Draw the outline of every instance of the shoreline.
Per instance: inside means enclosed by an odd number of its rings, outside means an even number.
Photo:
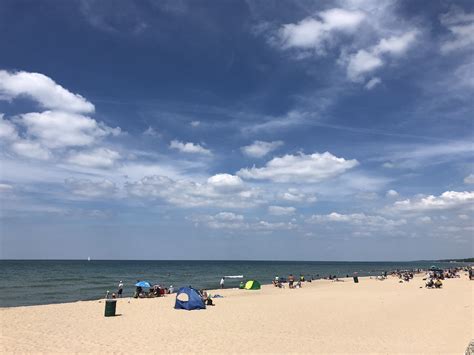
[[[461,278],[446,279],[442,289],[425,289],[421,274],[406,283],[399,283],[398,278],[389,276],[387,280],[380,281],[361,276],[357,285],[351,278],[341,282],[319,280],[304,284],[301,289],[280,289],[270,285],[263,285],[261,290],[220,289],[206,290],[212,294],[220,294],[225,297],[214,299],[216,306],[197,311],[174,310],[175,296],[140,299],[127,298],[117,299],[117,317],[104,317],[104,299],[56,304],[0,308],[1,339],[0,352],[157,352],[267,352],[288,352],[431,353],[463,353],[474,335],[473,310],[474,283],[461,272]]]

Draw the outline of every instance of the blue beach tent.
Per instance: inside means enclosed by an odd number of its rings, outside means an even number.
[[[205,304],[197,290],[190,287],[183,287],[178,290],[176,297],[175,309],[183,309],[187,310],[202,309],[206,309]]]

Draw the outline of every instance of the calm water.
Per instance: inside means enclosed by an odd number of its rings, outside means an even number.
[[[302,273],[308,277],[317,275],[326,276],[330,274],[341,276],[358,272],[360,276],[369,275],[376,275],[386,270],[421,268],[429,268],[434,262],[324,262],[240,261],[89,261],[49,261],[27,260],[18,261],[0,260],[0,307],[68,302],[103,298],[107,290],[115,293],[118,280],[124,280],[124,296],[131,296],[134,291],[134,284],[137,279],[146,280],[153,284],[158,283],[165,286],[172,285],[176,288],[188,285],[198,288],[218,288],[220,277],[228,275],[243,275],[247,279],[256,279],[264,283],[271,283],[272,278],[277,275],[286,277],[291,273],[295,275]],[[237,287],[240,281],[228,279],[225,287]],[[440,267],[452,267],[460,264],[436,263]]]

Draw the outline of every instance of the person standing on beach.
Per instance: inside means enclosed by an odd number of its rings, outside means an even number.
[[[123,290],[123,286],[124,286],[122,281],[119,281],[118,287],[118,291],[117,294],[118,298],[121,298],[122,296]]]
[[[220,281],[220,288],[223,289],[224,289],[224,287],[225,277],[222,277]]]
[[[294,281],[294,277],[291,273],[288,278],[289,288],[293,288]]]

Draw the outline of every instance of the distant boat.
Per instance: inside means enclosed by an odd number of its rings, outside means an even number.
[[[89,256],[87,259],[87,261],[91,261],[91,257]]]

